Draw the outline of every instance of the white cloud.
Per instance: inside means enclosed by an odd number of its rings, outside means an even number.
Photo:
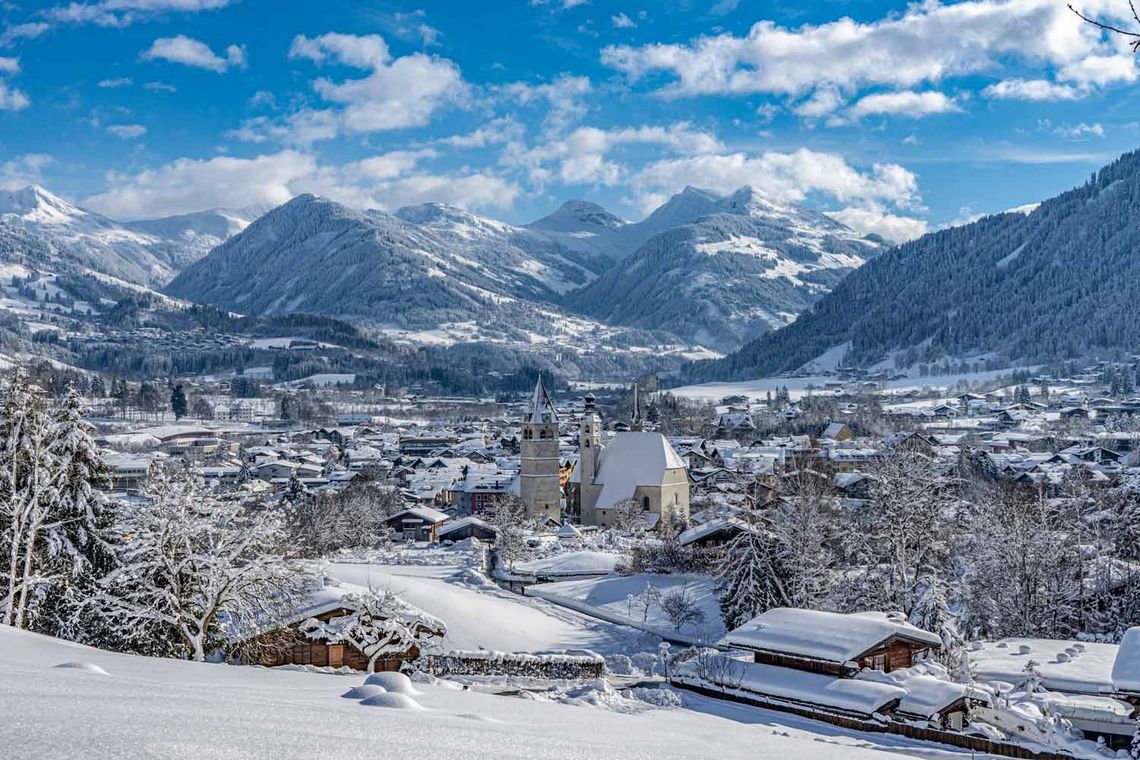
[[[177,92],[177,88],[175,86],[159,81],[150,81],[143,85],[145,89],[153,91],[173,92]]]
[[[11,86],[8,82],[0,78],[0,111],[6,110],[13,111],[22,110],[30,105],[30,101],[24,92]],[[20,72],[19,58],[9,57],[0,57],[0,75],[13,75]]]
[[[499,88],[504,94],[525,106],[545,101],[549,107],[544,119],[544,127],[550,131],[562,131],[585,116],[587,109],[581,99],[592,91],[592,85],[587,77],[562,74],[550,82],[541,84],[534,84],[523,82],[510,83]]]
[[[1098,123],[1088,124],[1083,122],[1075,125],[1060,125],[1052,129],[1053,133],[1062,137],[1073,139],[1077,139],[1089,137],[1104,137],[1106,133],[1104,127]]]
[[[106,127],[106,131],[115,136],[125,140],[132,139],[136,139],[146,134],[147,130],[145,126],[137,124],[125,124],[121,125],[110,125]]]
[[[397,151],[342,165],[321,165],[313,155],[293,149],[247,158],[224,156],[201,160],[185,158],[133,175],[110,173],[105,191],[86,199],[83,205],[114,217],[127,219],[170,215],[214,207],[240,207],[250,205],[279,205],[300,193],[314,192],[354,206],[391,209],[403,205],[434,201],[475,208],[509,208],[520,191],[511,181],[485,172],[434,173],[421,169],[418,163],[435,155],[432,151]]]
[[[43,22],[29,22],[9,26],[2,32],[0,32],[0,46],[7,46],[20,39],[32,39],[40,36],[50,29],[50,25]]]
[[[1047,80],[1039,79],[1028,80],[1019,78],[1003,80],[986,87],[982,92],[983,97],[994,99],[1036,101],[1076,100],[1082,96],[1081,91],[1071,85],[1059,84]]]
[[[50,8],[43,13],[50,19],[61,23],[90,24],[111,27],[124,27],[137,22],[144,21],[164,13],[191,13],[224,8],[237,0],[102,0],[98,2],[75,2]]]
[[[221,73],[232,67],[244,68],[247,62],[244,46],[230,45],[226,48],[224,57],[218,55],[206,44],[198,40],[182,35],[170,38],[160,38],[155,40],[149,49],[140,54],[143,60],[162,60]]]
[[[25,154],[25,155],[0,163],[0,190],[10,191],[19,189],[31,184],[42,184],[42,168],[52,162],[52,157],[44,154]]]
[[[928,225],[925,220],[888,213],[876,206],[866,208],[853,207],[826,213],[831,217],[862,234],[877,234],[894,243],[899,243],[919,237],[928,231]]]
[[[427,125],[437,111],[447,104],[460,102],[465,99],[468,89],[457,66],[450,60],[420,53],[392,58],[384,40],[376,35],[361,36],[331,33],[314,38],[298,35],[291,46],[290,58],[307,58],[319,64],[330,61],[370,71],[367,77],[336,82],[324,78],[314,81],[314,88],[323,98],[342,107],[337,114],[341,126],[351,132],[370,132]]]
[[[619,13],[611,17],[611,23],[614,28],[624,29],[627,28],[636,28],[637,24],[626,14],[623,12],[619,12]]]
[[[132,85],[132,79],[123,77],[100,80],[97,85],[99,88],[118,88]]]
[[[1056,78],[1059,84],[1043,87],[1048,80],[1004,80],[989,90],[988,97],[1076,97],[1092,88],[1137,79],[1137,67],[1124,42],[1105,36],[1054,0],[967,0],[950,4],[928,0],[910,4],[904,12],[865,23],[846,18],[824,24],[787,28],[770,21],[759,21],[743,37],[727,33],[699,37],[685,43],[609,46],[602,51],[602,62],[636,81],[658,72],[672,78],[660,92],[667,96],[767,93],[793,98],[828,91],[850,96],[868,87],[887,87],[905,90],[963,75],[1000,73],[1012,66],[1039,68]],[[1089,0],[1109,20],[1128,14],[1127,4]],[[802,107],[809,116],[818,116],[821,109],[814,98]]]
[[[856,120],[873,115],[894,115],[912,118],[920,118],[931,115],[958,112],[962,110],[955,101],[941,92],[933,91],[918,92],[910,91],[895,92],[867,95],[856,102],[847,112],[848,117]]]
[[[593,127],[580,127],[561,137],[549,140],[538,147],[510,158],[510,162],[536,169],[550,163],[556,164],[556,175],[561,181],[571,184],[590,184],[615,185],[622,181],[627,173],[622,165],[608,158],[609,154],[620,146],[645,145],[663,148],[675,154],[688,155],[711,153],[723,150],[723,145],[712,134],[695,129],[687,122],[679,122],[667,127],[647,126],[604,129]],[[538,173],[538,177],[544,180],[555,175],[548,170]]]
[[[239,128],[228,135],[245,142],[262,143],[272,141],[293,146],[307,147],[317,142],[334,138],[340,130],[340,121],[338,115],[329,110],[301,109],[281,119],[260,116],[245,120]]]

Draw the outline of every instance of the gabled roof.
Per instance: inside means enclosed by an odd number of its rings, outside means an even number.
[[[608,508],[626,499],[632,498],[637,486],[658,486],[662,484],[666,471],[672,469],[686,469],[686,464],[662,435],[654,432],[623,432],[615,435],[602,451],[594,483],[603,486],[596,505],[599,508]]]
[[[939,636],[911,625],[903,619],[879,612],[870,612],[846,614],[794,608],[776,608],[767,611],[727,634],[720,643],[755,650],[776,653],[841,664],[855,659],[894,637],[904,638],[929,647],[940,648],[942,644]]]
[[[524,422],[533,423],[549,423],[558,421],[556,410],[551,397],[544,385],[540,376],[536,383],[532,398],[524,415]]]

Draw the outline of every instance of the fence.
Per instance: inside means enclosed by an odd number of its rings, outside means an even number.
[[[1038,752],[1023,745],[994,741],[981,737],[893,721],[878,721],[861,719],[764,698],[762,695],[750,696],[695,684],[690,681],[675,678],[670,680],[670,684],[702,695],[789,713],[849,729],[869,732],[894,734],[917,740],[947,744],[979,752],[1024,760],[1073,760],[1072,754],[1046,751]]]

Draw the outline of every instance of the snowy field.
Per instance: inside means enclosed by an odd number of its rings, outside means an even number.
[[[493,759],[677,758],[859,760],[893,757],[966,757],[951,750],[884,735],[859,734],[787,715],[684,695],[686,707],[625,714],[599,708],[491,695],[415,683],[412,710],[368,705],[342,696],[365,680],[363,674],[341,675],[187,662],[105,652],[0,626],[0,753],[20,760],[129,758],[212,759],[296,758]]]
[[[598,620],[539,599],[520,596],[504,590],[471,569],[457,566],[425,566],[354,564],[332,564],[329,574],[348,583],[380,589],[390,589],[404,600],[445,621],[448,630],[444,645],[449,649],[529,652],[557,649],[589,649],[603,653],[655,650],[656,644],[646,641],[642,632]]]
[[[529,588],[526,593],[607,619],[657,633],[677,641],[710,644],[719,640],[725,632],[715,592],[708,576],[636,574],[628,576],[609,576],[600,578],[540,584]],[[658,604],[651,605],[647,616],[630,597],[642,594],[648,585],[662,594],[684,590],[697,605],[704,617],[702,622],[676,630]]]

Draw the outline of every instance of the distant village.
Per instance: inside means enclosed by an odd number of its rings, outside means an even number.
[[[291,539],[308,560],[380,551],[386,557],[461,556],[498,588],[645,632],[687,654],[636,666],[629,656],[585,654],[523,660],[438,650],[451,622],[424,606],[388,598],[381,614],[363,586],[329,582],[298,597],[285,620],[285,645],[269,647],[265,632],[248,633],[226,657],[254,664],[392,670],[429,666],[435,673],[628,673],[719,699],[782,710],[834,723],[1014,757],[1024,743],[1061,752],[1080,746],[1132,747],[1140,698],[1140,558],[1133,533],[1140,502],[1140,409],[1132,364],[1101,363],[1063,377],[1029,374],[934,389],[896,379],[832,378],[810,386],[797,379],[716,399],[662,388],[654,375],[626,385],[589,385],[552,391],[540,375],[529,393],[494,399],[447,397],[388,387],[362,389],[333,375],[301,384],[269,385],[255,374],[134,383],[117,380],[84,387],[84,415],[107,474],[101,488],[109,500],[145,511],[173,467],[188,475],[203,493],[236,494],[263,507],[305,515]],[[361,613],[408,620],[404,643],[375,651],[335,630]],[[1021,538],[1053,555],[1032,575],[1013,577],[1019,558],[1006,556]],[[37,382],[62,391],[69,378],[45,376]],[[1029,583],[1033,600],[1005,587]]]

